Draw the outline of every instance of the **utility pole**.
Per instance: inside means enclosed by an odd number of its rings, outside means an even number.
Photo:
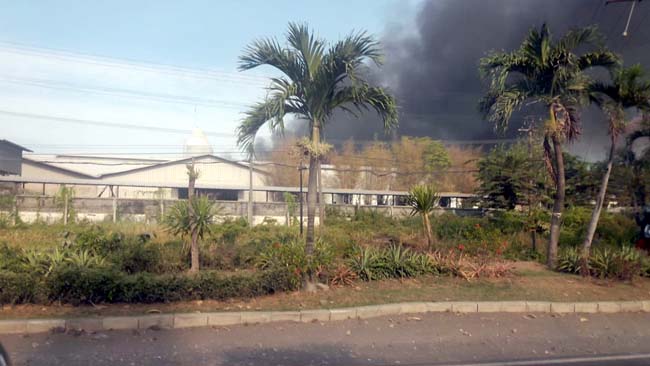
[[[253,172],[252,153],[249,159],[249,190],[248,195],[247,216],[248,222],[251,227],[253,226]]]

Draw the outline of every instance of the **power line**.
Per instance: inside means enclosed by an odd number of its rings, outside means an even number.
[[[112,122],[64,117],[50,116],[38,114],[0,110],[0,114],[10,116],[22,118],[38,119],[50,121],[55,121],[59,122],[106,127],[128,129],[132,129],[161,132],[185,134],[189,134],[193,131],[189,130],[153,126],[149,126],[140,124],[135,124]],[[233,137],[233,134],[221,133],[217,132],[205,131],[203,132],[207,135],[218,137]]]
[[[125,97],[144,99],[182,104],[209,106],[216,106],[240,109],[250,106],[248,104],[224,100],[190,97],[170,94],[154,93],[126,89],[102,87],[89,87],[53,80],[14,78],[0,76],[0,81],[9,83],[61,90],[112,96]]]
[[[268,84],[270,76],[264,75],[253,75],[249,73],[245,74],[212,70],[208,69],[194,68],[168,64],[149,62],[125,58],[112,57],[50,48],[29,46],[16,43],[6,42],[0,42],[0,51],[10,53],[26,55],[34,55],[48,58],[109,67],[130,70],[137,69],[141,70],[159,72],[179,76],[186,76],[203,79],[210,79],[229,82],[242,81],[260,84]]]

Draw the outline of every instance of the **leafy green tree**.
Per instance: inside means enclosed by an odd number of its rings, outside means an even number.
[[[432,250],[433,242],[432,230],[430,220],[430,216],[433,212],[439,199],[436,189],[431,185],[417,185],[410,190],[407,199],[407,204],[412,207],[411,214],[413,216],[418,215],[422,217],[424,231],[427,238],[428,248]]]
[[[307,204],[307,229],[305,250],[307,255],[312,255],[314,246],[314,220],[316,207],[318,170],[322,156],[328,151],[328,145],[323,142],[323,130],[336,110],[348,111],[354,115],[372,109],[382,117],[385,130],[397,126],[398,118],[395,99],[382,88],[372,86],[363,78],[362,68],[367,60],[379,65],[382,59],[379,43],[365,33],[354,33],[328,46],[324,40],[315,37],[307,25],[290,23],[286,37],[289,45],[283,46],[274,38],[256,41],[246,49],[244,55],[240,57],[239,70],[247,70],[265,65],[273,67],[284,75],[272,79],[266,99],[252,107],[238,128],[238,145],[249,151],[261,126],[269,125],[272,130],[283,130],[285,116],[290,115],[308,124],[310,136],[302,145],[309,158],[309,170]],[[305,279],[305,289],[314,290],[313,273],[308,273]]]
[[[617,176],[619,183],[620,191],[625,193],[629,204],[635,209],[635,212],[640,212],[646,204],[650,188],[650,148],[646,148],[642,151],[634,151],[634,143],[638,140],[644,138],[650,138],[650,115],[646,116],[642,126],[627,137],[625,146],[621,153],[621,164],[617,164],[617,168],[618,172]]]
[[[190,237],[191,266],[190,271],[194,273],[199,271],[199,248],[198,241],[203,238],[205,234],[210,232],[210,226],[218,212],[218,208],[206,197],[199,197],[193,196],[191,199],[180,201],[173,205],[166,214],[163,223],[167,230],[175,235],[180,235],[185,238]]]
[[[483,206],[492,208],[507,209],[513,209],[517,206],[528,205],[534,195],[536,203],[546,202],[544,198],[547,194],[543,162],[541,160],[542,154],[539,149],[534,149],[533,158],[525,143],[518,143],[511,146],[500,145],[494,148],[484,157],[478,161],[478,177],[480,184],[478,192],[483,198]]]
[[[562,212],[564,208],[566,183],[565,179],[563,154],[564,144],[576,140],[580,132],[579,121],[579,108],[588,102],[588,88],[591,81],[583,71],[593,67],[611,68],[619,64],[618,56],[602,47],[602,37],[595,27],[589,27],[572,30],[555,41],[545,23],[538,29],[532,29],[519,48],[511,52],[494,52],[480,60],[480,70],[483,77],[489,80],[488,90],[480,103],[480,109],[497,128],[502,130],[506,129],[513,113],[525,106],[533,104],[544,107],[548,112],[548,120],[544,123],[545,139],[544,144],[550,173],[555,183],[556,189],[550,228],[550,238],[548,248],[548,266],[554,268],[556,262]]]
[[[574,155],[564,152],[563,157],[565,168],[565,175],[567,184],[566,193],[566,206],[586,206],[591,204],[594,195],[596,184],[595,173],[598,169],[597,165],[585,161]]]
[[[626,124],[625,115],[627,110],[634,109],[646,112],[650,110],[650,81],[645,78],[643,69],[639,64],[628,68],[617,69],[612,74],[612,83],[593,83],[591,87],[592,98],[599,107],[604,111],[608,118],[608,130],[610,137],[610,146],[607,163],[600,184],[594,207],[582,246],[583,267],[588,275],[587,265],[593,239],[604,202],[616,152],[616,143]]]

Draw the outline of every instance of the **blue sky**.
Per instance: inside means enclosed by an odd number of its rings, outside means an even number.
[[[379,37],[390,24],[410,26],[419,1],[392,0],[274,1],[32,1],[0,0],[0,110],[3,138],[31,147],[35,152],[180,151],[184,135],[176,133],[91,126],[61,121],[70,118],[111,123],[121,123],[177,129],[189,129],[196,126],[215,133],[209,136],[217,151],[235,150],[234,130],[246,105],[264,96],[263,88],[270,70],[261,69],[242,74],[236,72],[237,58],[246,44],[258,37],[282,35],[289,21],[306,21],[323,37],[334,40],[354,29],[368,30]],[[159,64],[183,67],[172,69]],[[49,120],[43,116],[56,117],[60,120]]]

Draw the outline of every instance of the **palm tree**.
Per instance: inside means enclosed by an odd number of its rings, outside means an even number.
[[[190,238],[191,265],[190,272],[195,273],[199,271],[199,250],[198,241],[203,238],[205,234],[210,232],[210,226],[218,212],[218,208],[206,197],[198,197],[194,196],[186,201],[180,201],[174,205],[164,217],[163,223],[167,230],[175,235],[179,235]]]
[[[430,216],[433,212],[439,199],[439,197],[435,189],[432,185],[416,185],[411,189],[407,198],[407,204],[412,207],[411,214],[412,216],[419,215],[422,217],[423,225],[428,244],[428,248],[432,249],[433,244],[432,229],[431,230]]]
[[[583,71],[593,67],[601,67],[610,68],[620,63],[617,55],[603,48],[600,34],[595,27],[587,27],[569,31],[562,37],[557,40],[553,39],[548,27],[544,24],[540,29],[532,29],[519,48],[511,52],[494,52],[480,60],[480,70],[483,77],[489,80],[488,90],[480,103],[480,109],[498,129],[505,130],[514,111],[534,103],[548,109],[549,117],[544,126],[545,136],[544,143],[547,166],[555,185],[555,195],[550,230],[550,238],[548,248],[548,266],[555,267],[561,216],[564,207],[565,191],[565,182],[563,152],[563,145],[575,140],[580,133],[579,118],[579,107],[588,102],[587,91],[590,81]]]
[[[305,250],[307,255],[313,254],[314,236],[314,220],[316,207],[318,167],[322,156],[329,148],[323,141],[323,130],[337,109],[349,112],[356,116],[357,112],[362,112],[373,109],[382,117],[385,130],[397,126],[398,119],[395,99],[380,87],[372,87],[364,78],[360,71],[365,61],[372,61],[377,65],[381,64],[381,54],[378,42],[364,32],[351,34],[328,47],[325,41],[314,36],[307,25],[290,23],[286,37],[288,44],[284,47],[275,39],[261,39],[248,46],[240,59],[239,70],[249,70],[263,65],[272,66],[284,75],[272,79],[266,99],[254,105],[248,112],[238,128],[238,144],[246,150],[250,149],[260,128],[268,124],[272,130],[284,130],[284,116],[291,115],[307,123],[311,137],[302,144],[309,159],[309,169],[307,207],[307,229]],[[313,290],[313,280],[310,272],[305,278],[305,289]]]
[[[636,109],[643,112],[650,111],[650,81],[644,78],[644,72],[640,64],[627,68],[617,69],[612,72],[612,84],[597,82],[593,83],[591,87],[592,99],[606,114],[608,118],[608,127],[610,138],[610,146],[607,164],[603,175],[594,207],[582,247],[582,254],[584,275],[588,274],[588,260],[593,239],[598,223],[604,201],[616,151],[616,143],[626,124],[625,117],[626,111],[630,109]]]

